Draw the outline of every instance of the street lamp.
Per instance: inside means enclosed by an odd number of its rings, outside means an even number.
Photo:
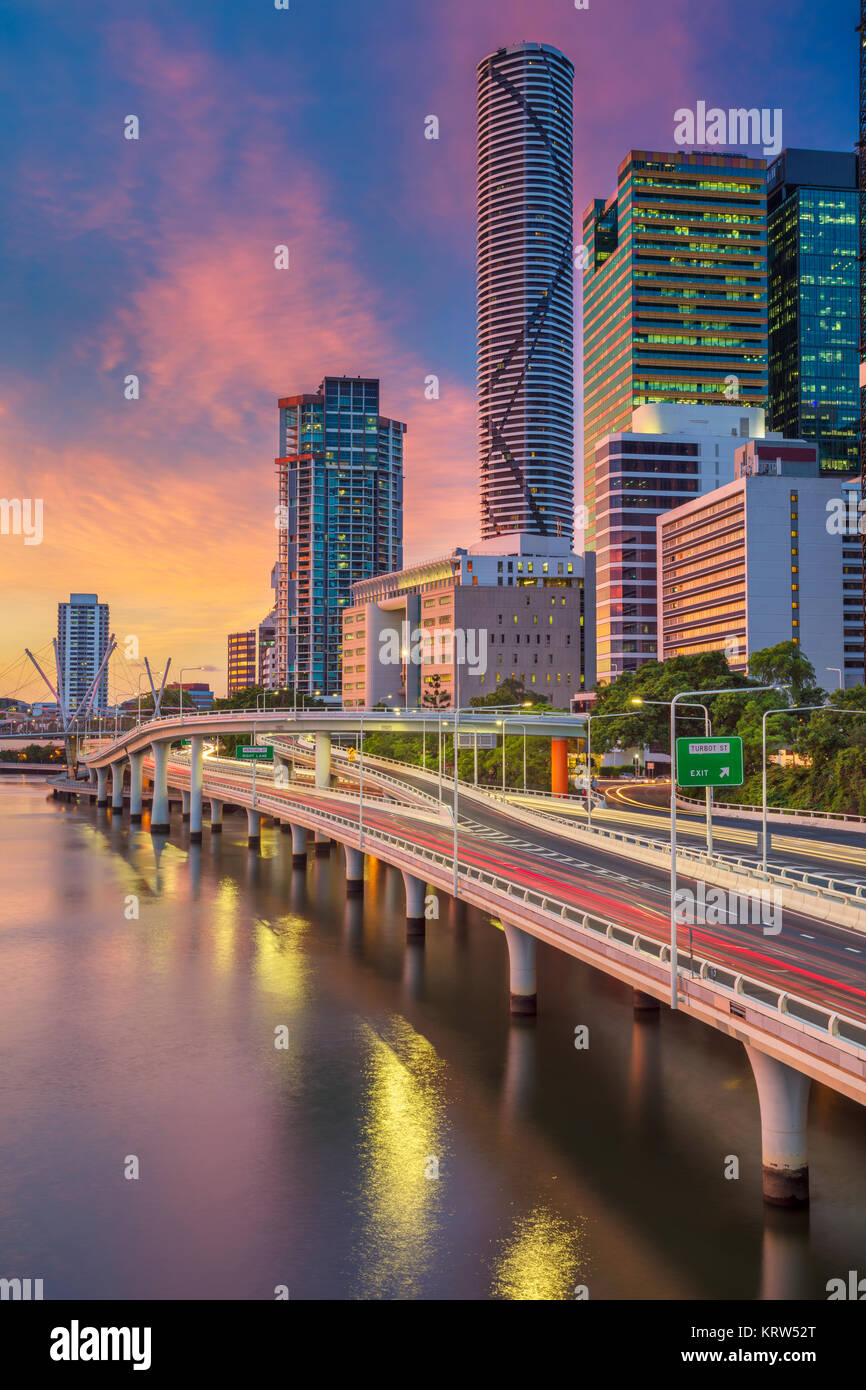
[[[201,671],[211,668],[206,668],[202,666],[187,668],[181,668],[180,672],[179,689],[180,717],[180,722],[183,723],[183,674],[187,671]]]
[[[770,715],[781,713],[796,713],[818,711],[833,713],[866,715],[866,710],[837,707],[830,705],[784,707],[765,711],[762,717],[762,873],[767,874],[768,801],[767,768],[767,720]]]
[[[713,852],[712,818],[713,796],[712,789],[708,785],[705,789],[706,811],[706,829],[707,851],[710,856]],[[709,738],[712,731],[708,707],[700,702],[684,701],[683,705],[687,705],[703,710],[705,721],[705,734]],[[631,702],[635,704],[649,704],[667,707],[671,702],[666,701],[646,700],[641,697],[633,697]],[[674,749],[672,744],[671,749],[671,764],[673,767],[674,755]]]
[[[587,730],[587,772],[588,776],[587,787],[587,829],[591,829],[592,787],[591,742],[591,727],[593,720],[615,718],[639,717],[637,711],[629,713],[611,714],[589,714],[585,715]]]
[[[763,686],[750,686],[738,690],[729,688],[710,690],[682,691],[675,695],[670,703],[671,790],[670,797],[670,821],[671,857],[670,880],[670,940],[671,962],[671,1009],[677,1010],[678,972],[676,916],[677,868],[676,857],[676,757],[675,722],[678,702],[691,703],[684,697],[700,694],[711,696],[736,693],[750,696],[768,690],[778,690],[787,688],[774,684]]]
[[[843,672],[841,668],[827,666],[825,669],[830,672],[837,674],[839,678],[839,687],[840,691],[843,687]]]

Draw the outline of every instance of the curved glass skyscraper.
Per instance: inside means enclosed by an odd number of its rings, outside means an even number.
[[[574,479],[573,348],[572,63],[556,49],[545,44],[521,43],[490,54],[478,65],[478,360],[481,518],[484,541],[515,532],[573,542]]]

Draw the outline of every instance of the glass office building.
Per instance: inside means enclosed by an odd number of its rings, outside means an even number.
[[[858,201],[856,159],[853,154],[793,149],[784,151],[768,170],[770,409],[772,429],[817,443],[822,473],[850,473],[858,469],[859,395],[859,316]]]
[[[276,570],[276,628],[277,682],[314,695],[338,694],[341,686],[342,609],[350,602],[353,583],[402,567],[402,508],[404,424],[379,415],[379,383],[376,379],[326,377],[316,393],[279,399],[278,514],[279,555]]]
[[[492,541],[512,533],[574,542],[573,287],[572,63],[558,50],[546,44],[525,42],[495,51],[478,64],[478,216],[477,275],[479,454],[482,539]]]
[[[58,654],[59,670],[67,712],[75,710],[87,702],[90,689],[104,659],[109,640],[109,605],[99,602],[96,593],[71,593],[69,601],[58,603]],[[108,703],[108,672],[106,667],[100,675],[90,706],[96,710],[106,710]]]
[[[595,453],[598,442],[613,431],[629,430],[633,410],[647,404],[676,404],[765,406],[768,392],[766,161],[726,153],[660,153],[632,150],[619,166],[616,192],[607,200],[595,199],[584,212],[584,502],[588,511],[586,545],[593,548],[595,532]]]

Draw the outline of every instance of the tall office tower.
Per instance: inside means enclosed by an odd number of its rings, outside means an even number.
[[[263,619],[258,628],[258,683],[265,691],[276,687],[276,609],[272,609],[270,613]]]
[[[316,393],[279,399],[278,516],[279,552],[276,570],[277,618],[277,685],[289,685],[310,694],[331,695],[341,690],[342,609],[350,603],[353,583],[402,566],[402,497],[405,424],[379,415],[379,380],[326,376]]]
[[[227,642],[227,695],[230,697],[256,684],[256,629],[228,634]]]
[[[109,637],[109,604],[99,603],[96,593],[71,593],[69,601],[58,603],[58,640],[60,672],[67,711],[74,710],[86,700],[88,692],[105,655]],[[106,667],[98,681],[91,708],[106,710],[108,701],[108,675]]]
[[[817,443],[822,473],[851,473],[857,469],[859,457],[859,294],[857,161],[855,154],[794,149],[784,151],[768,170],[769,366],[769,398],[772,428]]]
[[[633,409],[649,403],[766,405],[767,392],[767,245],[765,161],[731,154],[630,152],[619,166],[617,190],[607,201],[596,199],[584,212],[583,235],[587,263],[584,275],[584,503],[588,510],[587,547],[593,547],[595,532],[595,446],[606,433],[629,429]]]
[[[522,43],[495,51],[478,65],[478,207],[477,288],[480,485],[482,541],[519,533],[568,542],[558,552],[572,549],[574,504],[573,349],[572,63],[555,48],[539,43]]]

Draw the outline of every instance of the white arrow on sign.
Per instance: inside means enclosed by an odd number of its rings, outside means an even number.
[[[720,776],[724,778],[730,776],[730,767],[720,768]]]

